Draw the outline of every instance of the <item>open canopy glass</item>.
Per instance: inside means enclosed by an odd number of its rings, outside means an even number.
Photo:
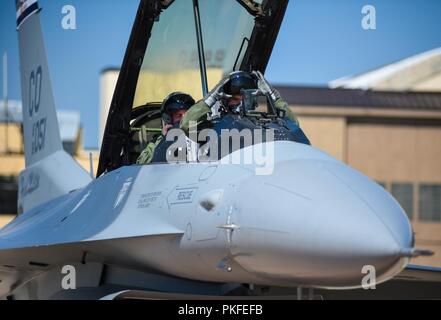
[[[159,20],[153,26],[150,40],[145,53],[137,84],[133,106],[145,105],[147,102],[162,101],[170,92],[179,91],[192,95],[196,101],[202,97],[201,67],[199,57],[194,0],[176,0],[170,4],[160,16]],[[232,0],[226,1],[198,0],[202,39],[204,51],[208,89],[212,88],[226,74],[239,67],[254,27],[254,16],[247,11],[238,1]]]
[[[289,0],[141,0],[133,27],[111,104],[103,139],[97,176],[130,163],[131,137],[131,121],[142,112],[159,108],[157,102],[162,102],[164,98],[172,92],[179,91],[191,94],[196,101],[202,98],[204,92],[211,90],[223,76],[233,70],[242,70],[246,71],[257,70],[264,72],[271,54]]]

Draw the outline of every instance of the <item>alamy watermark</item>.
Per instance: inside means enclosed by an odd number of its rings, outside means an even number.
[[[61,285],[62,289],[67,290],[75,290],[77,286],[76,285],[76,270],[74,266],[70,265],[66,265],[62,267],[61,272],[64,276],[62,278]]]
[[[363,5],[361,12],[363,16],[361,21],[361,25],[364,30],[376,30],[376,8],[372,5],[365,5],[364,7]]]
[[[71,265],[64,265],[61,270],[61,272],[63,275],[61,282],[62,289],[67,290],[75,290],[77,287],[76,268]],[[361,287],[366,290],[372,290],[376,289],[376,270],[374,266],[370,265],[364,265],[362,268],[361,273],[366,275],[362,279],[361,283]]]
[[[204,129],[199,131],[195,130],[195,123],[191,123],[188,136],[180,129],[172,129],[168,131],[165,138],[167,142],[171,143],[166,152],[166,159],[168,163],[187,162],[209,163],[216,162],[223,164],[254,165],[256,175],[268,175],[272,173],[274,168],[274,129],[251,129],[245,128],[241,130],[235,129],[222,129],[220,134],[213,129]]]
[[[362,280],[361,285],[363,289],[368,290],[372,290],[376,289],[376,270],[374,266],[370,265],[366,265],[362,267],[361,273],[366,275],[362,278]]]
[[[62,8],[61,12],[63,16],[61,21],[61,25],[63,29],[68,30],[76,30],[77,28],[77,19],[76,8],[72,5],[64,5]]]

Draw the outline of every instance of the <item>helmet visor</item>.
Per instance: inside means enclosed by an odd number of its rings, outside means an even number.
[[[194,100],[191,96],[184,94],[176,94],[169,98],[164,102],[163,108],[166,113],[171,114],[179,110],[183,109],[187,110],[192,106],[196,103],[195,102]]]
[[[247,90],[252,89],[257,89],[257,86],[256,81],[251,75],[245,74],[238,74],[236,75],[232,75],[232,76],[229,81],[225,84],[224,88],[224,92],[227,94],[232,95],[236,95],[241,94],[241,90],[243,89]]]

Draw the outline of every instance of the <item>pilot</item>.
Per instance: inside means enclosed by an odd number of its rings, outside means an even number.
[[[158,136],[154,142],[150,142],[147,146],[141,153],[136,162],[138,164],[147,164],[152,161],[155,150],[159,144],[163,141],[168,131],[172,128],[178,128],[181,121],[184,116],[188,110],[191,106],[195,105],[195,101],[190,95],[180,92],[174,92],[167,96],[164,100],[161,107],[161,111],[163,123],[162,134]]]
[[[180,128],[188,133],[191,120],[196,123],[198,128],[209,120],[209,116],[212,112],[212,108],[218,101],[222,101],[228,112],[235,112],[242,103],[244,98],[241,89],[259,89],[264,95],[269,95],[274,102],[275,107],[284,111],[287,118],[299,125],[297,118],[293,111],[289,108],[287,103],[281,98],[280,93],[269,84],[260,71],[254,71],[250,73],[242,71],[236,71],[231,73],[219,82],[217,86],[195,105],[189,109],[181,121]]]

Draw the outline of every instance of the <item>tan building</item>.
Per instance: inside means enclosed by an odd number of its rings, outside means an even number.
[[[112,68],[108,68],[102,71],[100,81],[100,92],[99,125],[99,138],[98,142],[100,146],[101,145],[106,124],[108,114],[112,100],[114,91],[116,86],[119,74],[119,69]]]

